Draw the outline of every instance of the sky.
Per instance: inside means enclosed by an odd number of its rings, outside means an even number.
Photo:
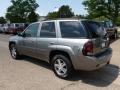
[[[84,5],[83,7],[82,2],[85,0],[36,0],[39,5],[39,8],[37,8],[36,12],[39,13],[40,16],[44,16],[48,14],[48,12],[57,11],[60,6],[65,5],[69,5],[72,9],[72,10],[75,14],[79,14],[83,15],[87,14],[87,10],[86,12]],[[5,15],[7,8],[11,5],[11,1],[10,3],[11,0],[0,0],[0,16],[5,16]]]

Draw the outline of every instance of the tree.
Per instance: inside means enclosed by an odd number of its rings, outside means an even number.
[[[119,15],[116,22],[117,25],[120,26],[120,15]]]
[[[61,18],[69,18],[74,16],[74,13],[73,13],[71,8],[67,5],[64,5],[60,7],[58,13],[58,17]]]
[[[86,16],[82,15],[75,15],[75,17],[82,19],[86,19]]]
[[[6,23],[6,19],[4,17],[0,17],[0,24],[5,24]]]
[[[36,10],[39,6],[36,2],[36,0],[11,0],[12,5],[9,7],[8,7],[6,15],[6,17],[10,22],[15,23],[26,22],[28,19],[27,20],[28,16],[29,14],[30,16],[30,13]]]
[[[31,23],[34,22],[38,21],[38,19],[39,15],[33,11],[28,15],[28,20],[27,21]]]
[[[49,12],[47,16],[48,19],[52,19],[61,18],[69,18],[74,16],[74,13],[73,13],[71,8],[67,5],[64,5],[60,7],[58,11],[54,12]]]
[[[54,19],[58,18],[58,12],[49,12],[47,16],[48,19]]]
[[[93,18],[97,18],[103,16],[108,19],[113,20],[111,21],[116,22],[117,19],[120,11],[120,0],[85,0],[83,3],[88,11],[89,15],[88,17],[92,19]]]

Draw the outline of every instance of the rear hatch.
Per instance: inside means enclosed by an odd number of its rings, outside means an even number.
[[[93,21],[89,21],[85,20],[81,22],[83,23],[85,29],[86,29],[89,35],[90,40],[93,44],[93,55],[96,54],[100,53],[106,50],[109,46],[109,42],[106,31],[103,29],[100,23]]]

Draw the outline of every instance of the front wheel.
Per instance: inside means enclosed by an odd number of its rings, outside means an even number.
[[[10,52],[13,59],[19,59],[20,56],[18,52],[17,51],[16,45],[15,44],[11,44],[9,48],[10,48]]]
[[[72,69],[72,65],[69,59],[67,59],[69,58],[64,55],[55,55],[52,60],[52,66],[55,74],[59,77],[64,79],[69,77],[70,76],[71,76],[73,68]]]

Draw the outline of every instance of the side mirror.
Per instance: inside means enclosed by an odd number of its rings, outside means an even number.
[[[18,33],[18,36],[23,37],[27,36],[24,34],[26,33]]]
[[[31,37],[31,34],[23,33],[19,33],[18,36],[25,37]]]

